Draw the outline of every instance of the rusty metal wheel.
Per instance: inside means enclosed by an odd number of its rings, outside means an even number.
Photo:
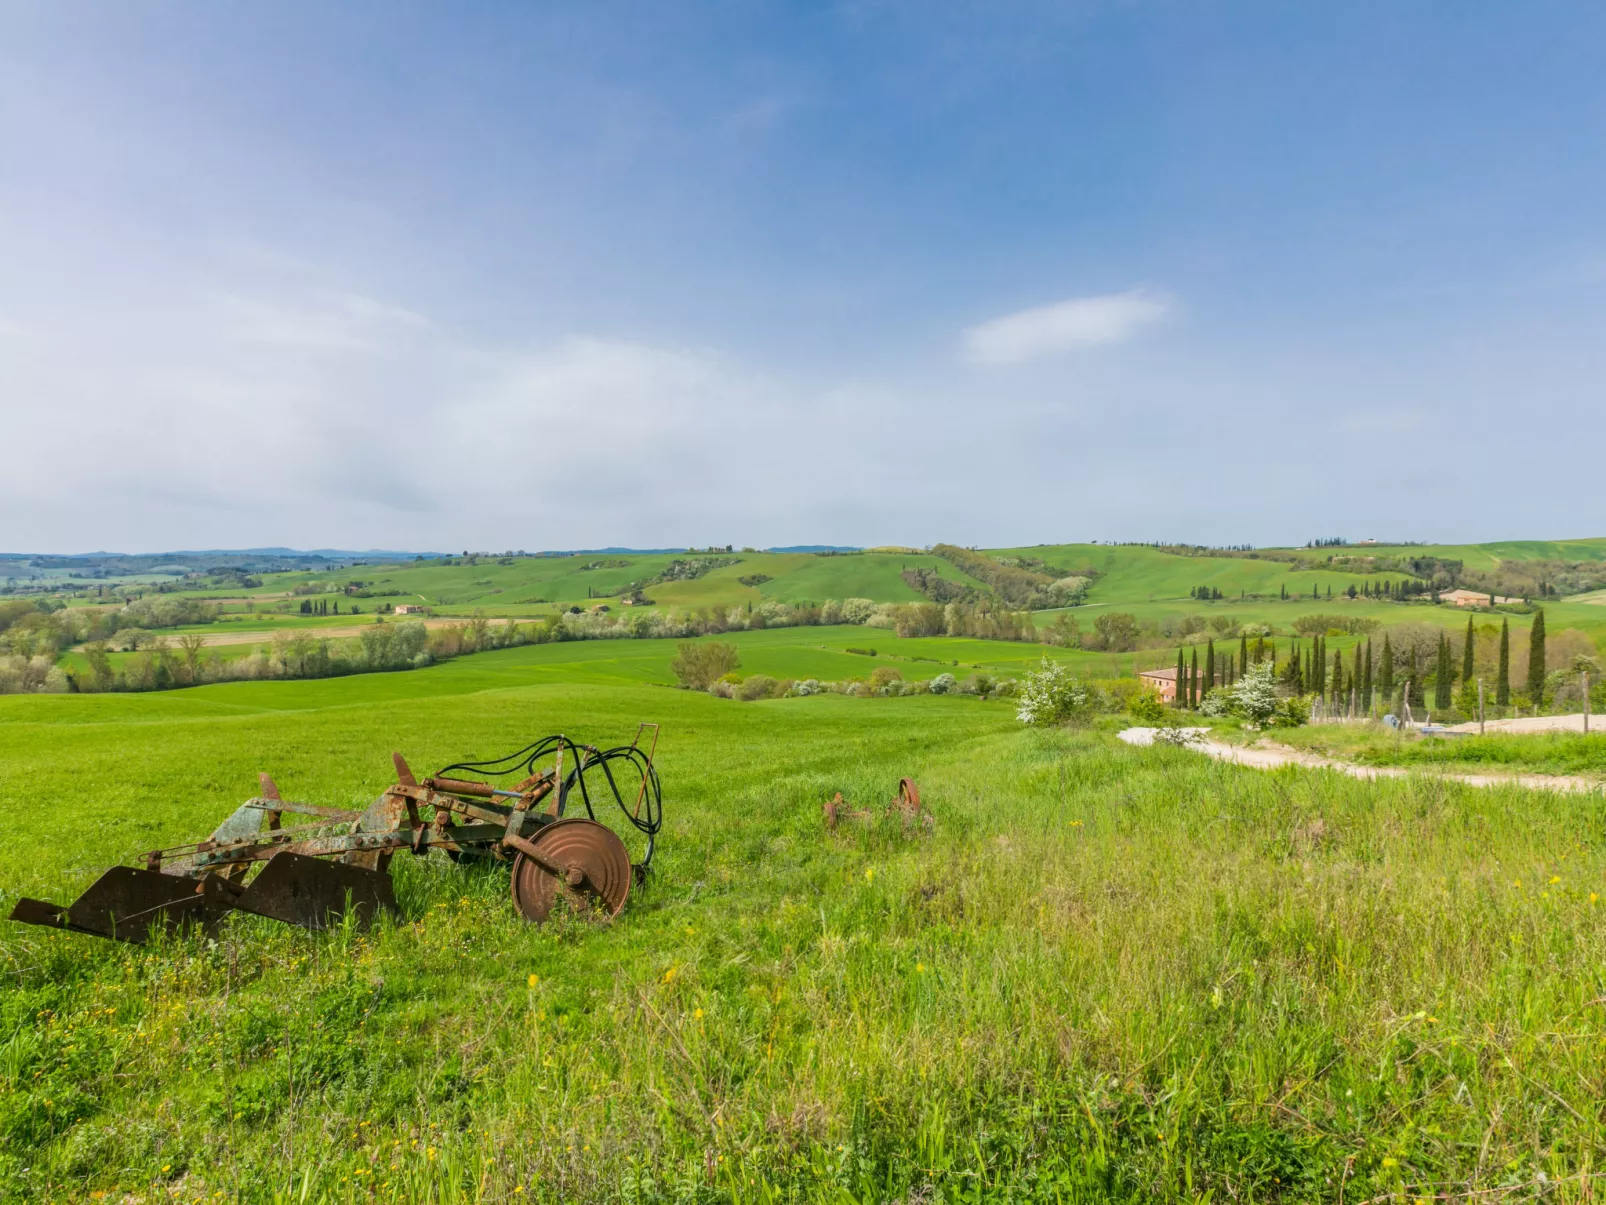
[[[531,840],[544,859],[567,872],[561,878],[521,852],[516,858],[511,873],[511,893],[516,907],[526,919],[536,923],[544,922],[561,897],[578,913],[601,912],[611,917],[624,907],[631,883],[631,864],[625,845],[611,829],[591,819],[570,817],[560,819],[543,827]]]

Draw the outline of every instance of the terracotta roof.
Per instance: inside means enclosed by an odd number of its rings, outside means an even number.
[[[1157,669],[1139,671],[1138,677],[1158,678],[1170,681],[1174,681],[1177,675],[1176,666]]]

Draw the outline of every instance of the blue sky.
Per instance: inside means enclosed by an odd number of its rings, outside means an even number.
[[[1278,543],[1324,534],[1446,540],[1606,534],[1597,467],[1606,425],[1606,8],[1581,4],[820,3],[454,5],[281,3],[96,5],[16,0],[0,8],[0,409],[11,455],[0,479],[0,548],[56,551],[276,544],[429,548],[1145,539]]]

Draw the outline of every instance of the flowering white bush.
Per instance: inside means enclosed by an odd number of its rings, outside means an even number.
[[[873,613],[864,621],[867,627],[890,630],[894,630],[896,626],[896,620],[893,607],[883,605],[877,607]]]
[[[929,687],[930,693],[943,694],[953,692],[957,683],[954,675],[946,671],[935,676],[931,681]]]
[[[1037,725],[1062,722],[1087,711],[1090,703],[1089,690],[1063,665],[1044,656],[1039,670],[1028,674],[1021,685],[1016,718],[1024,724]]]
[[[777,600],[766,600],[756,609],[758,613],[762,614],[768,626],[787,626],[792,616],[792,608],[784,602]]]
[[[872,600],[860,598],[850,598],[843,601],[840,606],[841,621],[850,624],[864,624],[878,611],[878,605]]]
[[[822,693],[825,689],[817,679],[809,679],[795,683],[792,689],[793,693],[798,696],[809,696]]]
[[[1242,678],[1230,688],[1232,710],[1255,724],[1264,724],[1277,714],[1280,702],[1276,690],[1272,665],[1269,660],[1249,665]]]

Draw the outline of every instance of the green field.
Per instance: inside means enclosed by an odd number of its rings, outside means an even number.
[[[513,914],[504,873],[398,858],[402,920],[367,933],[314,934],[235,916],[212,947],[191,939],[145,949],[6,924],[0,1018],[0,1193],[6,1200],[485,1201],[1299,1200],[1530,1196],[1586,1200],[1606,1133],[1598,1102],[1606,1073],[1606,867],[1595,800],[1516,790],[1471,791],[1425,779],[1363,783],[1325,772],[1256,773],[1179,751],[1126,749],[1110,732],[1021,730],[1008,705],[955,696],[862,700],[833,695],[744,704],[666,688],[673,641],[602,641],[490,652],[419,671],[306,682],[249,682],[143,695],[0,697],[0,879],[6,893],[69,898],[109,862],[203,833],[271,771],[288,795],[332,806],[363,802],[386,785],[392,748],[420,767],[504,752],[552,730],[606,743],[628,738],[640,718],[662,720],[667,819],[654,883],[610,926],[531,927]],[[846,674],[884,661],[908,672],[942,668],[907,655],[1000,666],[1034,647],[940,640],[894,642],[899,659],[843,652],[864,628],[740,633],[744,672]],[[854,806],[877,808],[905,773],[918,779],[936,827],[910,835],[893,819],[824,832],[819,808],[837,790]]]
[[[905,567],[934,568],[953,581],[976,584],[957,569],[933,555],[866,553],[843,556],[744,552],[724,554],[589,554],[567,557],[485,558],[473,564],[424,562],[355,567],[337,572],[271,574],[245,595],[277,601],[277,595],[311,584],[340,584],[359,579],[390,603],[423,602],[446,613],[466,613],[478,607],[494,614],[547,614],[555,607],[608,598],[633,583],[649,581],[676,560],[738,559],[740,564],[719,566],[698,578],[652,584],[648,592],[658,605],[684,607],[752,604],[770,598],[793,602],[859,597],[888,602],[917,601],[922,597],[898,576]],[[756,587],[743,585],[738,578],[762,575],[770,579]],[[352,599],[369,611],[376,599]]]
[[[1351,585],[1400,580],[1402,574],[1353,574],[1325,570],[1292,572],[1288,563],[1232,557],[1184,556],[1143,546],[1070,544],[999,550],[1003,555],[1030,556],[1067,567],[1091,566],[1101,574],[1089,594],[1089,601],[1109,605],[1162,601],[1190,601],[1189,592],[1198,585],[1219,589],[1228,600],[1245,593],[1278,596],[1282,587],[1308,601],[1313,592],[1331,589],[1335,597]]]

